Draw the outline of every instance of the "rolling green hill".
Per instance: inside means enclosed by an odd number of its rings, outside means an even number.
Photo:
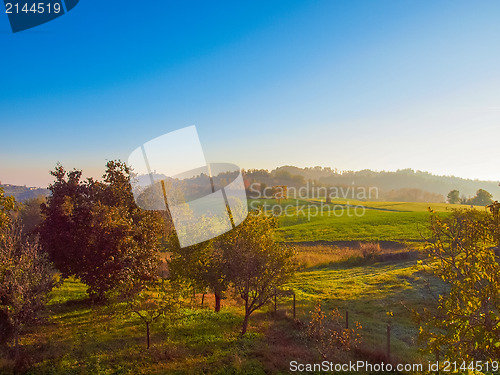
[[[328,205],[318,200],[295,200],[291,199],[283,201],[278,205],[274,199],[262,199],[250,201],[250,207],[263,206],[268,213],[274,212],[275,214],[284,213],[279,217],[280,225],[278,232],[279,240],[285,242],[311,242],[324,241],[328,242],[343,241],[361,241],[365,242],[384,241],[389,241],[405,243],[421,243],[430,234],[428,230],[429,214],[429,207],[436,211],[445,213],[457,208],[467,208],[471,206],[435,203],[379,202],[368,202],[337,200]],[[476,209],[485,209],[477,205]]]

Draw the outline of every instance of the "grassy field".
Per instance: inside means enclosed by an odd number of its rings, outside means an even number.
[[[253,374],[277,372],[285,368],[290,357],[306,361],[314,359],[315,355],[304,340],[303,333],[295,328],[296,323],[283,314],[273,315],[268,307],[251,318],[250,333],[241,338],[239,334],[244,312],[231,300],[225,300],[221,312],[215,313],[210,303],[201,308],[199,301],[190,308],[184,308],[175,320],[161,319],[152,325],[152,344],[150,350],[146,350],[145,328],[141,321],[133,315],[120,313],[118,308],[107,306],[93,306],[87,298],[85,285],[73,279],[69,279],[53,292],[48,307],[45,322],[33,328],[21,338],[23,362],[16,368],[13,360],[4,355],[0,356],[0,373],[4,374],[17,372],[33,374],[127,374],[244,373]],[[283,353],[281,357],[273,357],[278,352]]]
[[[152,347],[147,351],[145,347],[145,329],[141,321],[132,315],[120,313],[109,307],[92,306],[86,296],[84,285],[70,278],[52,294],[45,323],[34,328],[22,338],[24,364],[31,374],[68,374],[215,373],[270,373],[286,372],[290,360],[308,362],[321,360],[300,327],[292,319],[292,301],[287,298],[278,300],[278,316],[273,315],[271,305],[252,316],[249,334],[242,338],[239,331],[243,316],[242,308],[230,299],[224,301],[224,307],[220,313],[214,313],[210,306],[199,307],[199,295],[196,307],[185,309],[179,319],[173,322],[163,319],[152,325]],[[361,331],[362,343],[360,353],[375,361],[385,355],[386,326],[390,322],[392,330],[393,361],[408,363],[422,362],[429,358],[418,351],[417,338],[418,327],[412,320],[408,308],[422,307],[426,302],[424,283],[426,277],[416,270],[414,260],[385,262],[351,266],[347,257],[327,265],[321,264],[301,270],[287,287],[296,292],[298,321],[306,323],[315,304],[320,303],[326,311],[336,307],[343,315],[348,309],[351,325],[358,320],[363,327]],[[4,369],[12,368],[13,363],[3,359]],[[348,358],[359,359],[356,355],[350,354]],[[212,296],[206,296],[211,303]],[[393,312],[390,318],[386,312]]]
[[[385,355],[385,345],[387,324],[391,324],[392,337],[391,335],[393,357],[402,362],[420,362],[428,358],[419,352],[419,346],[417,340],[418,327],[411,319],[411,312],[407,309],[420,309],[426,305],[429,297],[425,290],[426,282],[430,279],[415,268],[415,261],[392,261],[360,266],[317,267],[300,272],[297,278],[290,286],[296,291],[297,298],[303,307],[300,311],[307,311],[311,306],[319,301],[328,309],[337,308],[344,314],[348,311],[351,324],[355,321],[359,321],[363,327],[362,334],[365,349],[374,356]],[[431,280],[435,289],[439,291],[443,287],[435,280]]]
[[[276,201],[271,199],[262,199],[252,201],[251,207],[263,206],[268,212],[281,213],[287,213],[280,216],[280,227],[278,234],[279,240],[286,242],[310,242],[325,241],[329,242],[342,241],[362,241],[366,242],[387,241],[406,243],[422,243],[430,234],[428,229],[429,217],[429,208],[442,213],[450,212],[451,209],[466,208],[470,206],[435,203],[379,202],[371,202],[335,200],[329,206],[318,200],[297,200],[291,199],[283,201],[278,205]],[[485,207],[475,207],[480,210]]]
[[[360,350],[329,360],[365,359],[375,361],[384,360],[387,324],[391,324],[392,360],[403,363],[421,362],[433,358],[420,352],[417,340],[418,326],[412,321],[409,309],[430,306],[430,297],[426,288],[428,282],[438,291],[443,291],[445,286],[416,269],[416,261],[421,255],[411,244],[421,240],[420,234],[426,227],[429,215],[426,204],[410,203],[362,202],[367,212],[361,217],[338,216],[319,216],[304,220],[300,217],[281,217],[278,234],[281,241],[294,244],[298,250],[297,261],[301,267],[287,287],[295,292],[297,304],[297,320],[292,319],[292,303],[289,297],[278,300],[278,315],[271,305],[252,315],[248,335],[240,337],[239,332],[243,317],[243,308],[236,297],[224,299],[221,313],[213,313],[213,296],[207,295],[205,305],[200,307],[201,295],[173,321],[166,318],[152,324],[152,347],[147,351],[144,324],[133,315],[123,313],[113,307],[93,306],[88,299],[85,286],[76,280],[70,278],[52,292],[45,319],[41,324],[30,329],[21,339],[23,360],[17,368],[21,373],[38,374],[152,374],[245,373],[249,374],[286,373],[291,360],[306,362],[320,362],[321,358],[303,330],[316,304],[321,303],[325,310],[338,309],[342,315],[349,311],[350,327],[356,320],[362,324]],[[342,246],[338,241],[383,241],[390,241],[373,254],[367,253],[357,244]],[[0,373],[14,373],[14,362],[4,349],[0,349]],[[447,213],[448,205],[432,205],[434,209]],[[338,201],[336,205],[346,208],[347,202]],[[321,204],[316,201],[302,204]],[[292,203],[282,202],[283,207]]]

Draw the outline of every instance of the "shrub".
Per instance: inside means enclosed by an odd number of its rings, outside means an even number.
[[[374,260],[378,259],[381,254],[381,249],[379,243],[361,243],[360,246],[361,251],[364,259],[369,260]]]
[[[360,334],[362,327],[359,322],[355,322],[355,328],[345,328],[345,324],[342,316],[338,310],[334,309],[327,315],[322,309],[321,304],[317,304],[313,312],[311,312],[311,319],[305,328],[308,336],[324,359],[331,358],[336,351],[349,351],[358,347],[361,341]]]

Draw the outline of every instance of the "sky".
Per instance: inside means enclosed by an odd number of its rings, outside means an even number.
[[[6,14],[0,13],[0,182],[45,187],[53,180],[49,173],[59,161],[68,169],[82,169],[87,176],[101,177],[107,160],[126,159],[137,147],[168,132],[196,124],[206,161],[234,163],[243,168],[274,168],[281,165],[326,166],[343,170],[394,170],[407,168],[476,179],[499,180],[498,139],[500,132],[500,2],[495,0],[475,1],[330,0],[322,1],[267,0],[237,1],[167,1],[147,2],[82,0],[71,12],[46,24],[13,35]]]

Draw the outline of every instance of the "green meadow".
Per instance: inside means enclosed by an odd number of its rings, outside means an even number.
[[[470,206],[439,203],[387,202],[368,202],[352,200],[334,200],[330,205],[320,200],[301,200],[289,199],[278,203],[275,199],[260,199],[250,202],[250,208],[262,207],[269,213],[281,214],[280,219],[280,227],[278,231],[279,240],[285,242],[310,242],[325,241],[329,242],[344,241],[359,241],[366,242],[389,241],[413,244],[423,243],[430,234],[428,227],[429,215],[429,208],[445,215],[453,209],[464,208],[470,208]],[[480,210],[485,207],[475,207]]]

